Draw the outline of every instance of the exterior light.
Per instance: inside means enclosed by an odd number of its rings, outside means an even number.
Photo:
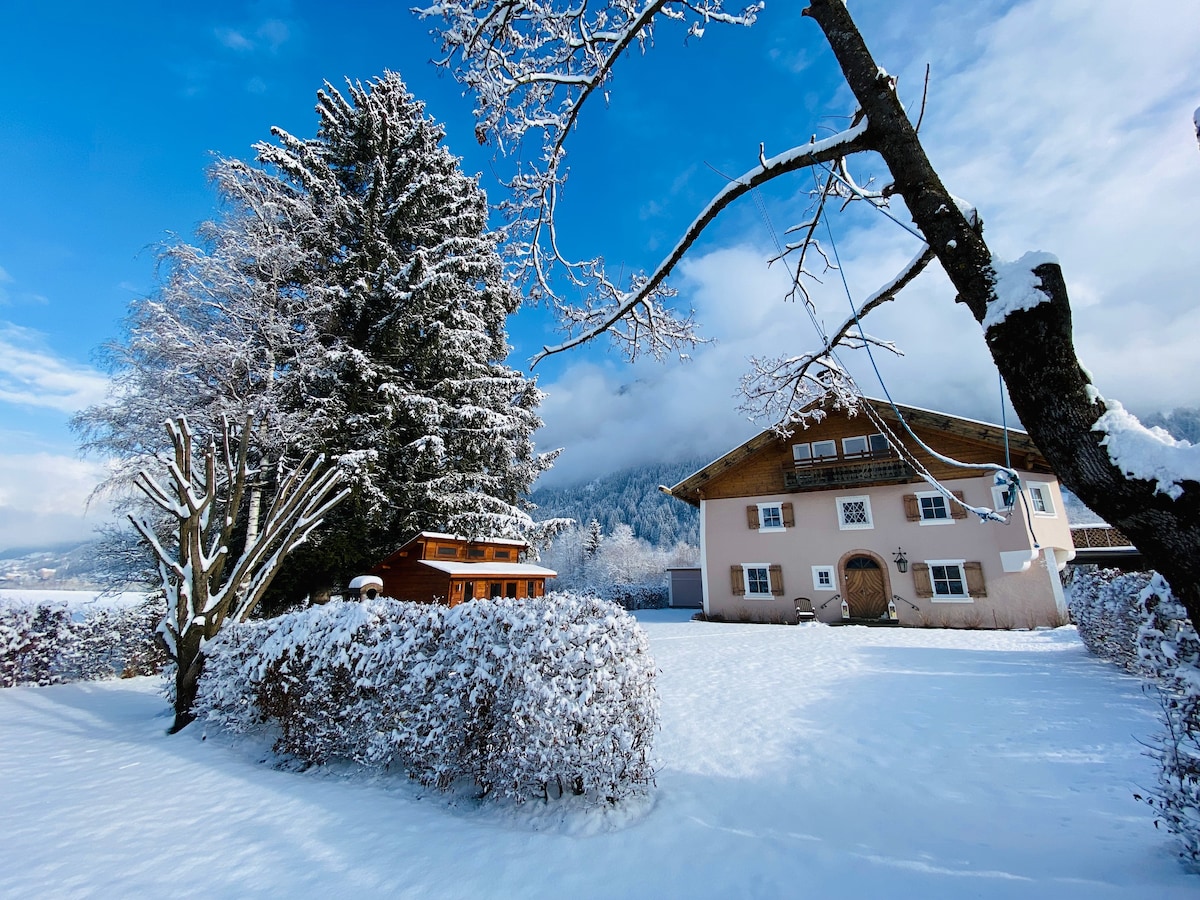
[[[894,558],[894,561],[898,570],[901,574],[906,573],[908,569],[909,562],[902,549],[899,547]]]

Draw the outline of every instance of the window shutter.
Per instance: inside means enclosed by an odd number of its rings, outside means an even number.
[[[951,516],[955,519],[966,519],[968,515],[967,509],[957,503],[951,503]],[[960,491],[952,491],[953,496],[960,502],[965,502],[964,492]]]
[[[756,505],[746,505],[747,524],[748,528],[756,530],[760,528],[760,522],[758,508]]]
[[[918,499],[915,494],[904,494],[903,500],[905,516],[907,521],[912,522],[920,520],[920,511]]]
[[[731,589],[734,596],[744,596],[746,592],[745,590],[744,573],[743,568],[739,565],[731,565],[730,569],[731,581]]]
[[[782,511],[783,525],[790,528],[795,526],[795,521],[793,505],[791,502],[786,502],[782,504]]]
[[[915,588],[916,597],[929,598],[934,596],[933,588],[928,565],[923,562],[915,562],[911,566]]]
[[[773,596],[782,596],[784,592],[782,569],[781,565],[777,564],[773,564],[768,567],[770,589]]]
[[[963,563],[964,574],[966,578],[968,594],[972,597],[987,597],[987,592],[981,563],[977,561],[968,561]]]

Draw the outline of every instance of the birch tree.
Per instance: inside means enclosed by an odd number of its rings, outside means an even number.
[[[1066,277],[1055,257],[1032,253],[1011,264],[994,258],[983,237],[981,215],[948,192],[926,154],[917,131],[897,94],[895,79],[872,57],[843,0],[811,0],[800,14],[812,20],[828,43],[857,104],[850,126],[836,135],[759,158],[707,203],[655,268],[618,284],[598,257],[575,260],[563,255],[555,228],[555,212],[566,173],[566,150],[585,104],[607,97],[615,65],[628,50],[648,48],[658,27],[669,21],[697,36],[713,25],[753,25],[762,3],[735,9],[721,0],[610,0],[597,4],[571,4],[557,0],[445,0],[419,12],[439,20],[445,55],[441,61],[476,95],[477,136],[505,152],[540,139],[536,162],[518,169],[504,206],[515,222],[510,250],[533,296],[555,308],[567,334],[561,343],[545,348],[534,362],[607,334],[628,352],[661,356],[687,347],[699,338],[691,318],[670,311],[668,277],[709,226],[735,201],[770,181],[801,171],[820,184],[816,214],[802,221],[785,251],[795,262],[794,294],[807,303],[805,280],[821,251],[814,238],[821,218],[844,201],[903,207],[924,242],[906,267],[862,304],[858,314],[820,337],[820,345],[807,354],[755,361],[744,383],[748,406],[784,432],[816,414],[823,400],[854,408],[861,396],[838,359],[839,353],[886,342],[863,330],[861,318],[891,300],[936,260],[977,322],[1019,417],[1064,484],[1100,515],[1123,531],[1168,580],[1194,623],[1200,623],[1200,473],[1192,447],[1171,442],[1144,428],[1115,402],[1106,399],[1076,358]],[[855,156],[877,152],[892,178],[879,190],[866,190],[851,175]]]
[[[146,517],[130,516],[134,526],[154,553],[167,599],[167,615],[159,630],[175,669],[173,733],[193,721],[192,708],[204,662],[203,647],[226,622],[244,622],[261,600],[290,552],[303,543],[329,512],[349,494],[349,488],[338,489],[344,473],[327,465],[322,455],[308,455],[296,468],[277,473],[277,487],[260,522],[246,533],[236,553],[234,528],[248,501],[247,483],[255,474],[249,465],[253,426],[248,418],[236,436],[225,421],[219,439],[211,439],[200,454],[196,453],[195,436],[185,416],[164,423],[174,452],[167,466],[166,484],[148,470],[139,472],[136,483],[147,499],[177,525],[174,539],[160,533]]]

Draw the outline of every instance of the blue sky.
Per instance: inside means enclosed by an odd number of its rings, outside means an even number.
[[[103,462],[78,459],[65,419],[104,390],[95,348],[115,336],[128,301],[153,288],[153,245],[171,233],[188,235],[214,208],[204,172],[214,153],[246,157],[274,124],[305,137],[315,130],[314,97],[323,80],[366,79],[393,68],[446,127],[450,147],[498,199],[491,151],[475,145],[470,100],[428,61],[438,49],[404,4],[359,3],[345,9],[309,2],[84,4],[5,4],[0,33],[0,288],[0,548],[86,534],[99,512],[82,517],[82,503]],[[1135,14],[1116,0],[971,3],[862,0],[851,7],[880,63],[901,77],[901,95],[916,104],[926,61],[934,69],[923,135],[949,189],[979,205],[993,250],[1009,259],[1035,248],[1059,254],[1073,293],[1079,350],[1103,391],[1138,412],[1200,404],[1194,247],[1200,230],[1200,158],[1190,120],[1200,98],[1200,19],[1191,0],[1148,0]],[[772,154],[837,125],[851,105],[815,26],[799,16],[800,3],[772,0],[753,29],[713,28],[685,46],[680,28],[662,27],[649,54],[625,59],[607,105],[589,110],[574,137],[561,231],[571,253],[605,255],[611,268],[650,268],[723,180],[754,165],[760,140]],[[768,227],[752,202],[728,211],[674,281],[716,343],[696,352],[690,365],[626,364],[600,346],[540,366],[546,446],[566,446],[554,478],[565,481],[646,459],[722,451],[752,433],[733,396],[748,354],[796,352],[814,343],[796,309],[781,303],[783,274],[764,265],[772,250]],[[869,330],[897,340],[907,356],[885,363],[884,376],[898,400],[995,420],[999,393],[978,329],[938,275],[927,275],[900,304],[878,316]],[[860,297],[887,279],[913,252],[912,238],[883,220],[852,213],[834,223],[848,279]],[[770,225],[778,231],[803,218],[805,182],[801,177],[763,192]],[[553,337],[541,315],[522,312],[510,325],[516,366]],[[817,300],[829,322],[844,315],[845,300],[830,279]],[[859,176],[886,174],[868,159]]]

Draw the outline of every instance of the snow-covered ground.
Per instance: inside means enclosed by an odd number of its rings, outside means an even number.
[[[0,606],[35,606],[41,604],[66,606],[76,612],[85,612],[91,609],[102,608],[118,608],[138,605],[147,599],[147,591],[130,591],[113,594],[106,594],[94,589],[84,590],[20,589],[0,588]]]
[[[166,737],[166,708],[153,679],[0,690],[0,897],[331,897],[911,898],[1179,898],[1200,896],[1200,878],[1179,868],[1169,836],[1155,830],[1149,809],[1131,796],[1153,782],[1153,766],[1138,744],[1156,729],[1155,705],[1136,680],[1088,656],[1072,628],[1030,633],[696,624],[679,611],[640,612],[661,672],[662,717],[658,787],[650,801],[615,811],[583,811],[562,803],[502,806],[428,793],[398,776],[351,776],[346,770],[287,772],[263,763],[262,745],[203,736],[199,726]]]

